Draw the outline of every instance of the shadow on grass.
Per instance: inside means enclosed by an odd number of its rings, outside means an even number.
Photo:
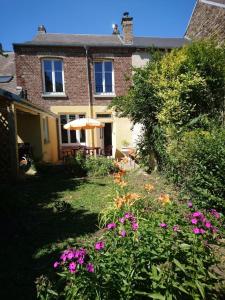
[[[35,255],[38,249],[42,249],[49,245],[56,243],[59,244],[70,238],[74,238],[97,231],[97,214],[92,213],[82,208],[78,210],[73,209],[71,205],[67,203],[65,209],[58,210],[54,204],[59,202],[60,192],[76,190],[79,185],[85,184],[85,180],[75,180],[56,173],[26,180],[13,186],[0,186],[0,236],[1,240],[0,255],[0,267],[1,265],[0,278],[1,285],[0,294],[0,299],[36,299],[34,282],[36,277],[44,273],[47,268],[51,266],[54,259],[54,253],[59,255],[57,248],[45,253],[39,257]]]

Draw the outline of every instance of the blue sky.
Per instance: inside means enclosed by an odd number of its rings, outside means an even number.
[[[58,33],[105,34],[111,34],[112,30],[112,24],[116,23],[120,25],[121,17],[124,11],[128,11],[134,18],[134,34],[138,36],[178,37],[183,36],[196,0],[82,0],[7,0],[0,0],[1,7],[0,28],[0,42],[5,50],[12,50],[12,43],[16,43],[31,40],[35,33],[39,24],[44,24],[48,32]]]

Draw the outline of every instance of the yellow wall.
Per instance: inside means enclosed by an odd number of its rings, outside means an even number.
[[[112,111],[108,110],[107,106],[93,106],[92,111],[92,117],[95,118],[97,113],[111,113],[113,118],[98,118],[99,121],[105,123],[112,123],[112,135],[113,153],[116,157],[120,152],[123,145],[122,144],[123,140],[126,140],[130,144],[132,144],[132,132],[131,130],[132,124],[129,119],[125,118],[119,118],[115,117]],[[84,113],[86,117],[90,117],[90,110],[89,106],[52,106],[51,111],[56,114],[79,114]],[[92,145],[92,132],[94,132],[94,142],[95,146],[102,146],[99,138],[100,134],[100,129],[93,130],[86,130],[87,141],[87,145]]]
[[[57,128],[56,119],[52,117],[48,117],[49,138],[49,142],[48,143],[44,143],[43,125],[43,121],[42,124],[42,138],[43,156],[43,161],[48,162],[57,162],[58,160],[58,143]],[[42,118],[44,117],[42,114]]]
[[[42,159],[42,145],[41,138],[40,119],[40,115],[38,114],[36,115],[27,113],[20,110],[17,110],[17,141],[20,143],[29,143],[32,147],[33,154],[35,159],[39,160]]]

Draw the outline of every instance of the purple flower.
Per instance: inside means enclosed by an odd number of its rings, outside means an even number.
[[[211,209],[211,213],[215,218],[219,219],[220,218],[220,214],[214,209]]]
[[[123,238],[124,237],[126,236],[126,231],[124,230],[122,230],[120,234]]]
[[[56,268],[60,265],[60,263],[56,261],[55,263],[54,261],[53,267]]]
[[[162,228],[167,228],[169,226],[165,223],[161,223],[160,226]]]
[[[86,267],[86,268],[88,272],[93,273],[94,271],[94,265],[92,263],[88,263]]]
[[[125,219],[129,219],[133,217],[133,214],[129,212],[127,213],[125,213],[124,216]]]
[[[70,260],[74,258],[74,253],[72,251],[67,254],[67,258]]]
[[[78,263],[78,264],[82,265],[84,262],[84,258],[83,257],[79,257],[77,261]]]
[[[123,217],[121,218],[119,218],[119,223],[120,221],[123,225],[125,221],[125,218]]]
[[[193,204],[190,200],[187,205],[188,205],[189,208],[192,208],[193,206]]]
[[[195,212],[191,215],[196,218],[197,217],[202,217],[202,213],[198,211],[196,212]]]
[[[211,229],[212,225],[210,221],[206,221],[205,223],[205,227],[209,229],[210,227]]]
[[[196,228],[193,228],[193,233],[196,234],[200,234],[200,229],[198,227],[194,227]]]
[[[71,273],[74,273],[76,270],[76,263],[72,262],[69,264],[69,269]]]
[[[197,224],[198,222],[199,221],[195,218],[191,219],[191,221],[192,224]]]
[[[179,230],[179,225],[174,225],[173,227],[173,231],[175,231],[175,232]]]
[[[218,228],[212,226],[211,228],[213,233],[217,233],[218,232]]]
[[[60,258],[64,263],[67,259],[67,255],[63,253],[60,257]]]
[[[205,230],[201,228],[199,230],[200,234],[204,234],[205,232]]]
[[[100,250],[104,248],[104,246],[105,246],[103,241],[100,241],[95,244],[95,249],[99,251]]]
[[[132,223],[132,229],[133,231],[137,231],[138,227],[139,227],[138,223]]]
[[[114,229],[116,228],[116,224],[115,223],[111,223],[107,225],[107,229],[109,230]]]

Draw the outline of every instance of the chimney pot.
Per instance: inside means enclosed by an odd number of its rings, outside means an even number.
[[[127,44],[132,44],[133,42],[133,17],[129,16],[129,12],[124,12],[121,23],[123,30],[123,35],[124,43]]]
[[[118,28],[118,24],[113,24],[113,34],[112,32],[113,35],[120,34],[120,32]]]
[[[38,33],[46,33],[46,29],[44,25],[39,25],[38,28]]]

